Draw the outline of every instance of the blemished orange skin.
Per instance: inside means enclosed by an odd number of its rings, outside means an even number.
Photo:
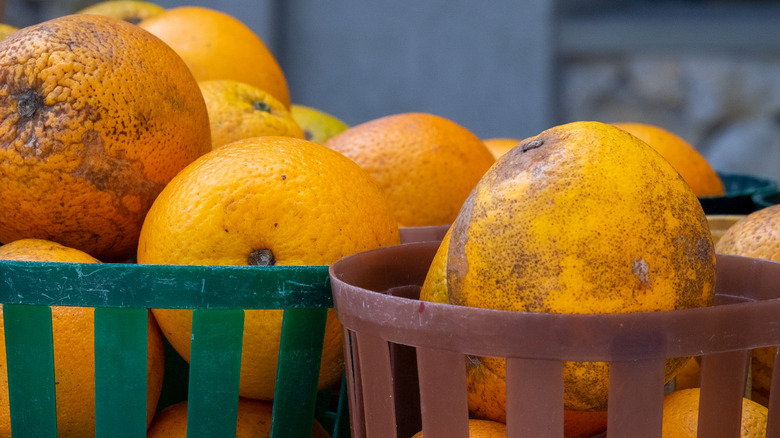
[[[262,40],[248,27],[237,18],[223,12],[204,7],[194,6],[180,6],[141,21],[139,26],[157,36],[168,44],[183,58],[197,80],[231,79],[250,84],[271,94],[288,108],[290,107],[290,97],[286,79],[277,60]]]
[[[266,438],[270,436],[273,406],[271,402],[242,398],[238,398],[236,438]],[[169,406],[162,410],[156,415],[152,424],[149,428],[146,438],[187,438],[187,400]],[[311,438],[329,438],[329,435],[320,422],[314,419]]]
[[[166,9],[161,6],[151,2],[138,0],[107,0],[93,4],[78,11],[78,13],[85,13],[103,15],[123,20],[131,23],[136,24],[144,19],[149,18],[161,13]]]
[[[757,258],[775,261],[780,261],[780,205],[774,205],[753,212],[738,221],[725,232],[715,246],[716,252],[726,254]],[[775,359],[775,347],[753,349],[751,362],[752,382],[752,399],[764,405],[768,405],[770,387]]]
[[[662,438],[697,438],[697,434],[700,388],[690,388],[671,392],[663,397],[663,415]],[[740,438],[764,438],[766,434],[768,411],[766,407],[747,398],[742,398],[742,405],[741,430]]]
[[[700,197],[719,196],[725,194],[725,188],[720,178],[707,161],[692,145],[677,135],[661,127],[645,123],[631,122],[619,122],[613,124],[644,141],[663,156],[680,174],[689,185],[695,194]]]
[[[324,145],[347,156],[369,172],[386,194],[401,226],[420,226],[450,224],[454,220],[470,191],[495,160],[483,142],[467,129],[450,120],[436,115],[424,113],[402,113],[383,117],[353,126],[325,141]]]
[[[346,157],[315,143],[291,137],[265,136],[241,140],[214,150],[187,167],[169,183],[150,209],[139,240],[138,263],[161,264],[250,265],[250,255],[259,250],[270,250],[277,265],[328,265],[347,255],[374,248],[398,244],[400,240],[397,223],[382,193],[367,173]],[[274,391],[282,314],[283,310],[247,310],[245,316],[240,395],[257,399],[271,399]],[[339,380],[343,372],[343,352],[342,329],[331,308],[327,323],[320,376],[320,388],[328,387]],[[188,361],[190,351],[192,310],[153,309],[154,315],[172,346]]]
[[[575,313],[618,313],[670,310],[710,305],[714,295],[715,255],[706,217],[695,195],[666,160],[640,140],[615,127],[597,122],[579,122],[558,126],[526,140],[499,159],[475,187],[450,230],[447,252],[439,251],[435,257],[446,257],[446,262],[432,261],[440,273],[429,273],[426,283],[441,276],[441,265],[446,266],[446,295],[450,304],[530,312]],[[472,357],[467,363],[471,409],[480,417],[495,419],[505,415],[504,359]],[[602,411],[607,409],[608,364],[565,362],[566,409],[585,411]],[[671,379],[686,357],[667,361],[667,379]],[[422,288],[425,293],[442,296],[435,286]]]
[[[198,81],[205,100],[209,116],[212,140],[212,149],[246,138],[268,135],[275,135],[305,138],[303,130],[294,119],[290,110],[270,94],[246,83],[225,79]]]
[[[57,426],[59,436],[76,437],[95,436],[94,329],[94,308],[52,306],[53,347],[55,367]],[[38,239],[23,239],[0,246],[0,260],[39,261],[81,263],[100,263],[97,259],[81,251],[52,242]],[[151,313],[148,320],[147,369],[147,426],[151,423],[161,392],[164,368],[164,349],[162,335]],[[6,370],[6,354],[3,315],[0,311],[0,436],[11,436],[10,412],[8,393],[8,378]]]
[[[61,17],[19,30],[0,42],[0,192],[0,243],[30,237],[51,240],[86,252],[104,261],[123,260],[134,253],[143,220],[155,197],[176,173],[211,148],[208,114],[196,81],[176,53],[154,36],[130,23],[101,15],[77,14]]]

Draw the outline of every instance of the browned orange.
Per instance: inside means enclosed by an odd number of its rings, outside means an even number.
[[[470,191],[495,160],[483,142],[466,128],[450,120],[436,115],[423,113],[401,113],[376,119],[354,126],[327,140],[324,145],[347,156],[369,172],[386,194],[401,226],[419,226],[449,224],[454,220]]]
[[[238,404],[237,422],[235,438],[266,438],[270,436],[273,406],[271,402],[255,400],[239,397]],[[148,431],[147,438],[187,438],[187,400],[167,407],[158,413]],[[329,435],[323,426],[315,418],[312,431],[312,438],[328,438]]]
[[[165,188],[149,211],[139,239],[138,262],[152,264],[252,265],[326,265],[352,253],[400,243],[398,226],[382,193],[367,173],[347,158],[325,147],[303,139],[280,136],[264,136],[240,140],[211,151],[180,172]],[[272,399],[274,393],[283,310],[246,310],[245,316],[240,388],[241,396],[259,399]],[[342,330],[331,308],[326,328],[320,376],[320,388],[329,387],[342,377],[344,360]],[[170,344],[188,361],[190,355],[192,310],[153,309],[155,316]]]
[[[50,240],[85,251],[104,261],[123,259],[134,253],[142,222],[155,197],[178,171],[211,148],[207,111],[197,83],[179,56],[159,39],[134,25],[118,19],[93,14],[76,14],[58,18],[19,30],[0,42],[0,145],[0,243],[30,237]]]
[[[725,194],[725,188],[720,178],[707,161],[695,147],[677,135],[659,126],[645,123],[631,122],[612,123],[644,141],[663,156],[680,174],[697,196],[717,196]]]
[[[94,312],[94,308],[52,306],[53,347],[55,367],[57,426],[59,436],[74,437],[85,437],[94,436],[95,432]],[[80,263],[100,263],[95,258],[81,251],[52,242],[38,239],[23,239],[0,246],[0,260],[41,261]],[[151,313],[148,321],[147,394],[147,425],[151,422],[161,392],[164,366],[164,352],[162,335]],[[8,378],[5,370],[6,353],[2,311],[0,314],[0,436],[10,436],[10,413],[8,401]]]
[[[223,12],[204,7],[192,6],[182,6],[169,9],[162,13],[142,21],[138,25],[160,38],[172,47],[185,61],[197,80],[230,79],[246,83],[269,93],[289,108],[290,98],[285,76],[275,57],[260,38],[248,27],[237,18]]]

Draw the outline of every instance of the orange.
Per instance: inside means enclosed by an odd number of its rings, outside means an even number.
[[[634,135],[647,143],[664,157],[678,171],[681,176],[690,186],[696,195],[701,197],[722,195],[726,192],[722,181],[703,156],[689,143],[675,134],[661,127],[645,123],[625,122],[612,124]]]
[[[72,437],[95,436],[94,333],[94,308],[52,306],[53,345],[55,368],[57,427],[59,435]],[[0,260],[65,262],[74,263],[100,263],[95,258],[81,251],[52,242],[38,239],[22,239],[0,246]],[[162,335],[150,313],[148,329],[147,388],[147,425],[151,422],[161,392],[164,366],[164,351]],[[8,401],[8,383],[5,364],[6,360],[5,338],[2,313],[0,311],[0,436],[10,436],[10,413]]]
[[[697,438],[698,417],[700,393],[700,388],[690,388],[669,393],[664,397],[663,406],[663,415],[662,438]],[[768,411],[766,407],[746,398],[742,399],[741,438],[762,438],[766,436],[766,431]]]
[[[163,7],[151,2],[136,0],[108,0],[93,4],[78,11],[78,13],[82,13],[103,15],[127,21],[134,24],[138,23],[142,20],[157,15],[165,10]]]
[[[497,159],[502,156],[511,149],[515,146],[519,144],[520,139],[510,138],[493,138],[483,139],[484,144],[486,145],[494,157]]]
[[[506,425],[498,422],[486,420],[470,419],[468,423],[469,425],[469,438],[504,438],[507,436],[506,431]],[[421,431],[412,436],[412,438],[423,438],[425,434]]]
[[[266,438],[270,436],[273,404],[269,402],[243,398],[239,398],[238,404],[236,438]],[[158,413],[150,427],[146,438],[187,438],[187,401],[183,401],[167,407]],[[328,438],[329,435],[322,425],[315,419],[312,431],[312,438]]]
[[[30,237],[51,240],[86,252],[104,261],[122,260],[134,253],[143,220],[155,197],[176,173],[211,147],[207,111],[196,81],[176,53],[160,40],[134,25],[114,18],[89,14],[77,14],[58,18],[19,30],[0,42],[0,80],[4,85],[0,91],[0,186],[0,243]]]
[[[449,224],[454,220],[470,191],[495,160],[482,141],[465,128],[448,119],[435,115],[423,113],[401,113],[372,120],[352,127],[326,141],[324,145],[349,157],[370,173],[386,194],[401,226],[419,226]]]
[[[198,82],[207,107],[210,123],[213,149],[244,138],[268,135],[278,135],[304,138],[304,132],[293,117],[291,113],[282,103],[266,92],[248,84],[228,79],[217,79]]]
[[[290,100],[286,79],[276,59],[261,39],[248,27],[238,19],[225,13],[209,8],[193,6],[183,6],[169,9],[153,17],[141,21],[138,25],[160,38],[168,44],[183,58],[197,80],[224,79],[231,79],[247,83],[269,93],[289,108]]]
[[[335,135],[340,133],[349,128],[347,124],[340,119],[329,113],[313,107],[297,104],[291,104],[290,111],[293,117],[303,130],[306,139],[315,143],[322,144],[327,140]]]
[[[718,253],[765,259],[775,261],[780,261],[780,204],[755,211],[737,221],[722,236],[715,247]],[[768,406],[768,401],[776,348],[772,347],[753,349],[751,362],[752,384],[751,399]]]
[[[18,30],[19,29],[15,27],[4,23],[0,23],[0,40],[4,39],[9,35],[14,32]]]
[[[674,389],[679,390],[700,387],[701,367],[698,358],[691,358],[686,363],[678,372],[675,377],[675,382]]]
[[[570,313],[618,313],[680,309],[710,305],[714,295],[715,255],[706,217],[696,196],[667,161],[645,143],[614,126],[596,122],[577,122],[555,127],[522,142],[497,161],[475,187],[449,231],[448,249],[437,252],[421,292],[423,301],[446,295],[449,304],[531,312]],[[505,416],[504,359],[474,357],[467,361],[471,410],[484,418],[499,419]],[[608,364],[565,362],[564,369],[566,410],[602,411],[607,409]],[[671,379],[686,359],[680,358],[667,362],[667,379]]]
[[[280,136],[264,136],[237,141],[208,153],[183,170],[162,192],[150,210],[140,235],[138,263],[221,265],[275,264],[282,265],[328,265],[347,255],[368,249],[396,244],[400,242],[397,224],[382,193],[367,173],[341,154],[306,140]],[[271,399],[274,392],[282,310],[247,310],[245,316],[240,395],[251,398]],[[342,331],[332,309],[327,324],[320,377],[320,388],[329,387],[341,377],[343,370]],[[188,361],[190,350],[192,311],[154,309],[154,313],[161,328],[173,347]]]

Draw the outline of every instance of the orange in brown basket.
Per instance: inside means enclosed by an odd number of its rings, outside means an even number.
[[[700,388],[690,388],[669,393],[664,397],[663,406],[662,438],[696,438],[697,434]],[[766,436],[767,420],[768,412],[767,407],[743,397],[742,404],[742,413],[740,438],[762,438]]]
[[[470,419],[469,422],[469,438],[506,438],[506,425],[498,422],[488,420]],[[424,436],[423,431],[421,431],[412,436],[412,438],[423,438]]]
[[[718,253],[780,261],[780,205],[774,205],[754,212],[739,220],[722,235],[715,248]],[[753,351],[751,364],[752,380],[752,399],[764,405],[768,404],[772,372],[774,364],[775,348],[760,348]]]
[[[197,80],[224,79],[231,79],[250,84],[269,93],[289,108],[290,98],[286,79],[276,59],[261,39],[248,27],[237,18],[223,12],[209,8],[196,6],[182,6],[169,9],[152,17],[142,20],[138,25],[161,39],[176,51],[186,63]]]
[[[595,122],[578,122],[548,129],[511,150],[487,172],[475,188],[451,228],[447,250],[438,251],[421,292],[421,300],[445,296],[450,304],[531,312],[572,313],[619,313],[668,310],[708,306],[714,297],[715,255],[707,220],[697,198],[668,162],[643,142],[614,126]],[[477,417],[505,421],[505,360],[498,358],[470,357],[467,363],[470,409]],[[566,362],[564,368],[566,410],[603,411],[607,410],[608,364],[592,362],[580,363]],[[667,361],[667,380],[671,379],[687,358],[678,358]],[[446,284],[446,294],[439,289]]]
[[[0,42],[0,81],[4,84],[0,97],[0,206],[0,243],[26,238],[42,238],[84,251],[104,261],[123,260],[135,252],[140,228],[148,208],[166,183],[182,168],[210,149],[208,115],[197,83],[178,55],[157,38],[125,21],[99,15],[77,14],[58,18],[19,30]]]
[[[399,244],[399,233],[397,223],[382,193],[367,173],[346,157],[320,145],[301,139],[279,136],[265,136],[242,140],[214,150],[199,159],[176,176],[155,201],[143,226],[139,242],[138,263],[157,264],[228,265],[328,265],[347,255],[374,248]],[[273,398],[283,310],[250,310],[246,312],[241,365],[240,395],[265,400]],[[327,324],[320,376],[320,388],[329,387],[342,376],[344,359],[341,327],[331,308]],[[154,314],[163,332],[174,348],[188,361],[190,355],[192,310],[153,309]]]
[[[677,135],[661,127],[645,123],[629,122],[612,123],[613,125],[627,131],[647,143],[668,160],[690,186],[697,196],[718,196],[725,194],[725,188],[720,178],[707,161],[692,145]]]
[[[484,173],[494,162],[493,156],[481,140],[465,128],[448,119],[436,115],[421,113],[402,113],[379,118],[354,126],[327,140],[324,145],[349,157],[370,173],[387,195],[401,226],[423,226],[449,224],[454,220],[470,191]]]
[[[55,367],[57,427],[60,436],[83,437],[95,435],[94,308],[52,306],[53,346]],[[23,239],[0,246],[0,259],[5,260],[86,263],[101,263],[93,257],[81,251],[48,241],[36,239]],[[162,386],[164,366],[164,351],[162,335],[154,319],[150,314],[148,327],[147,390],[147,426],[151,421],[156,409]],[[10,413],[8,401],[8,378],[6,372],[6,353],[2,314],[0,311],[0,436],[11,436]]]
[[[279,135],[300,138],[304,138],[304,133],[286,106],[267,92],[245,83],[227,79],[198,81],[208,110],[213,149],[241,139],[266,135]]]
[[[238,405],[236,438],[266,438],[270,436],[273,403],[243,398],[239,398]],[[186,438],[187,414],[187,400],[167,407],[158,413],[150,427],[146,438]],[[315,418],[312,433],[312,438],[329,438],[328,433]]]

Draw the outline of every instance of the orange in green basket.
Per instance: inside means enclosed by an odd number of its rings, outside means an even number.
[[[697,438],[698,416],[700,393],[700,387],[675,391],[665,395],[663,403],[663,415],[662,438]],[[742,405],[741,429],[740,438],[762,438],[766,436],[767,421],[768,411],[766,407],[747,398],[742,398]]]
[[[53,345],[55,368],[57,425],[59,436],[76,437],[95,436],[94,309],[81,307],[52,306]],[[0,246],[0,260],[39,261],[81,263],[101,263],[87,253],[49,241],[36,239],[22,239]],[[161,392],[164,367],[164,351],[162,335],[154,319],[150,313],[148,326],[147,389],[147,425],[151,422]],[[2,313],[0,313],[0,436],[11,436],[10,413],[8,401],[8,378],[6,372],[6,352]]]
[[[420,226],[450,224],[454,220],[470,191],[495,160],[483,142],[467,129],[450,120],[436,115],[421,113],[402,113],[379,118],[351,127],[326,141],[324,145],[347,156],[369,172],[386,194],[401,226]]]
[[[0,81],[3,85],[0,101],[0,184],[0,243],[29,238],[47,239],[84,251],[106,262],[125,259],[135,253],[140,228],[149,207],[164,185],[180,170],[211,147],[207,111],[196,81],[178,55],[160,40],[134,25],[111,17],[89,14],[72,14],[21,29],[0,42]]]
[[[239,398],[238,402],[237,425],[235,438],[266,438],[270,436],[273,406],[271,402],[255,400],[244,398]],[[154,420],[149,429],[146,438],[187,438],[187,401],[183,401],[167,407],[155,415]],[[311,438],[329,438],[329,435],[323,426],[315,418]]]
[[[161,39],[176,51],[186,63],[197,80],[230,79],[246,83],[269,93],[289,108],[290,104],[289,92],[285,76],[275,57],[261,39],[248,27],[237,18],[223,12],[209,8],[196,6],[182,6],[168,9],[161,13],[141,21],[138,25]]]
[[[621,313],[680,309],[710,305],[714,295],[715,253],[706,217],[696,196],[668,162],[645,143],[614,126],[596,122],[579,122],[558,126],[526,140],[503,156],[478,182],[449,231],[446,250],[439,249],[421,291],[421,300],[445,300],[456,305],[542,313]],[[471,357],[467,362],[469,406],[475,417],[505,421],[505,366],[502,358]],[[577,411],[606,411],[609,373],[607,363],[564,363],[565,408]],[[670,380],[687,359],[679,358],[668,360],[666,378]]]
[[[645,123],[631,122],[622,122],[613,124],[644,141],[663,156],[678,171],[682,178],[686,181],[697,196],[720,196],[726,192],[722,181],[703,156],[698,152],[694,146],[675,134],[661,127]]]
[[[780,261],[780,205],[774,205],[756,211],[742,218],[726,230],[714,248],[719,253],[764,259],[775,261]],[[775,359],[775,347],[755,349],[752,353],[751,369],[752,373],[752,399],[764,405],[768,405],[770,387]]]
[[[368,174],[348,158],[323,146],[298,138],[279,136],[265,136],[241,140],[211,151],[180,172],[166,187],[152,206],[142,229],[139,242],[138,263],[208,265],[328,265],[349,254],[399,243],[398,225],[383,194]],[[246,314],[241,365],[240,394],[246,397],[269,400],[274,395],[282,310],[247,310]],[[320,375],[320,388],[328,387],[339,380],[343,372],[343,345],[341,328],[331,308],[328,319]],[[190,356],[192,310],[153,309],[154,315],[172,346],[188,361]]]

